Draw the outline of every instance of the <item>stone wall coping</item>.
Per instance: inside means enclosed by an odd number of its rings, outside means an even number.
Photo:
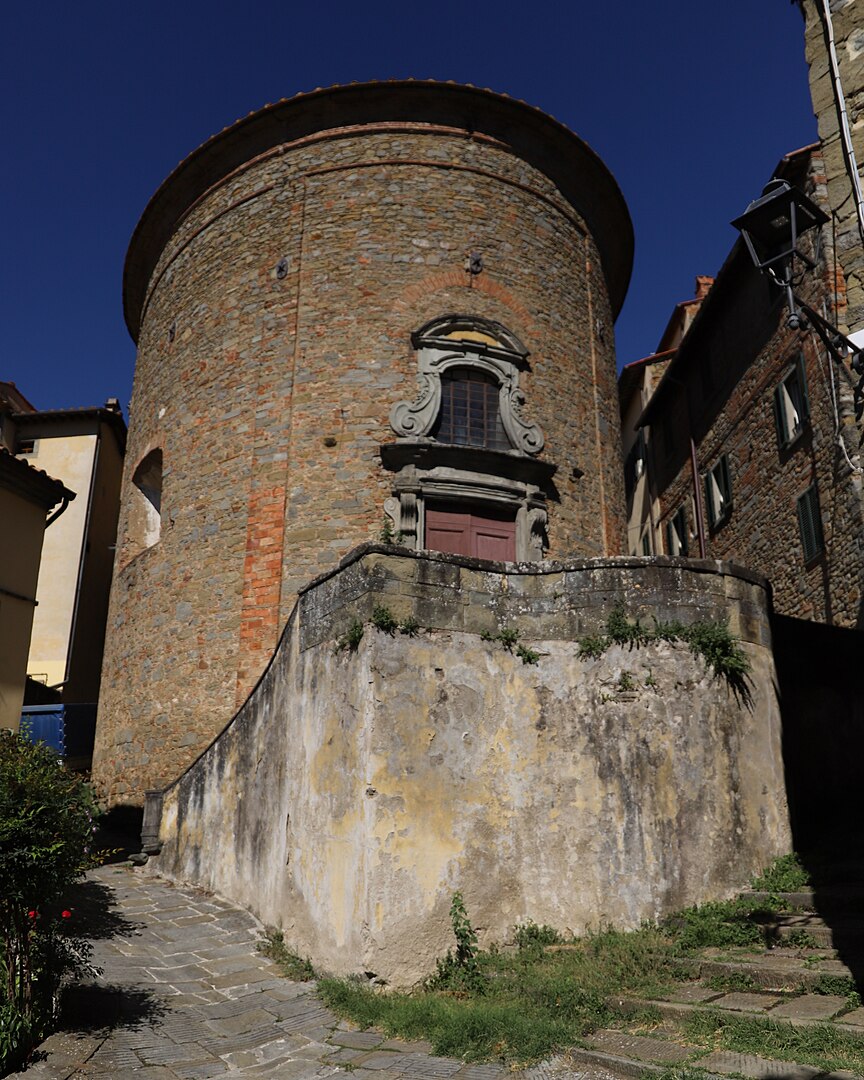
[[[397,545],[390,545],[371,541],[359,545],[346,554],[335,567],[315,577],[298,591],[298,596],[303,596],[370,554],[395,555],[404,558],[432,562],[442,562],[482,572],[516,576],[541,576],[582,570],[631,569],[654,567],[677,569],[699,574],[711,574],[735,578],[765,589],[770,599],[771,587],[769,579],[760,573],[726,560],[702,560],[661,556],[630,556],[626,555],[566,560],[544,560],[540,562],[499,562],[427,550],[416,551]]]
[[[547,175],[587,223],[599,249],[614,313],[620,310],[629,284],[633,255],[633,229],[627,205],[614,177],[595,151],[567,127],[538,108],[490,90],[448,82],[410,79],[363,83],[319,89],[268,105],[225,128],[188,155],[172,172],[149,201],[133,234],[124,269],[124,309],[130,334],[137,341],[141,311],[149,279],[166,243],[195,201],[242,165],[277,147],[317,134],[373,126],[380,123],[413,125],[434,135],[436,126],[444,125],[453,134],[494,141]]]

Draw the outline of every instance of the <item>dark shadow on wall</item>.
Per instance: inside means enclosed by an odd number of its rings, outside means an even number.
[[[774,614],[772,629],[783,729],[783,756],[794,846],[810,875],[816,911],[830,929],[833,946],[851,971],[860,992],[864,987],[864,738],[864,633]]]
[[[113,863],[125,861],[131,854],[141,851],[141,833],[143,814],[141,806],[121,804],[104,813],[98,820],[96,833],[94,837],[94,849],[103,853],[102,863]]]

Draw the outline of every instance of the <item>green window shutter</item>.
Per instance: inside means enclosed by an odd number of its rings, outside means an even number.
[[[709,520],[709,524],[712,528],[716,523],[715,504],[712,489],[712,475],[710,471],[706,473],[704,480],[705,496],[705,504],[707,509]]]
[[[721,459],[720,466],[721,464],[722,487],[724,499],[724,516],[728,516],[731,511],[733,499],[729,466],[728,455],[724,454]]]
[[[804,561],[808,562],[820,554],[824,547],[817,487],[814,485],[798,498],[797,505],[799,528],[803,552]]]
[[[789,434],[787,428],[785,410],[783,402],[783,389],[782,384],[774,389],[774,406],[775,422],[777,433],[778,443],[781,448],[785,447],[789,440]]]
[[[809,399],[805,374],[804,358],[803,351],[798,354],[797,367],[800,391],[801,415],[801,420],[802,424],[808,420],[810,414]]]

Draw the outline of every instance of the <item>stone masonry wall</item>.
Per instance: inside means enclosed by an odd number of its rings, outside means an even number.
[[[665,550],[666,524],[684,504],[691,527],[690,552],[698,552],[694,521],[692,475],[686,436],[692,427],[698,446],[699,481],[704,500],[704,475],[726,454],[729,467],[733,504],[730,516],[712,530],[705,515],[707,553],[711,558],[734,559],[771,579],[775,609],[782,614],[848,627],[862,626],[864,571],[864,511],[861,480],[837,442],[841,434],[850,460],[858,465],[850,372],[831,360],[815,333],[800,333],[787,328],[783,293],[753,269],[742,251],[738,262],[725,267],[702,313],[701,336],[690,353],[691,365],[676,377],[686,384],[664,416],[663,425],[682,434],[675,457],[664,464],[656,443],[654,462],[660,499],[659,534]],[[773,393],[802,353],[810,415],[799,437],[786,448],[778,444]],[[819,244],[820,260],[817,269],[807,275],[799,290],[814,309],[835,311],[835,286],[830,229],[825,229]],[[805,562],[797,515],[797,499],[814,483],[818,489],[825,551]],[[812,151],[807,185],[812,197],[825,206],[826,182],[820,152]],[[689,416],[684,394],[690,395]]]
[[[392,475],[380,465],[379,446],[396,438],[387,418],[394,401],[415,396],[417,363],[409,335],[432,316],[456,311],[498,320],[519,336],[532,354],[523,381],[527,417],[546,432],[542,459],[558,465],[549,513],[550,557],[595,556],[618,552],[623,542],[623,502],[611,308],[597,250],[582,217],[544,173],[497,140],[448,127],[402,124],[344,128],[276,147],[217,180],[182,217],[151,274],[142,315],[93,778],[108,803],[140,802],[144,789],[166,784],[202,750],[248,695],[271,655],[299,588],[358,543],[378,537],[384,523],[383,502],[392,492]],[[131,534],[132,475],[141,458],[158,446],[164,457],[161,540],[142,552]],[[467,251],[482,253],[485,270],[475,277],[463,270]]]
[[[824,20],[821,0],[799,0],[805,20],[805,49],[809,72],[810,90],[824,159],[828,198],[836,234],[837,255],[846,283],[847,294],[846,327],[853,331],[864,328],[864,244],[840,133],[840,120],[828,48],[827,25]],[[832,0],[830,7],[838,66],[846,104],[853,148],[860,168],[864,160],[864,8],[859,0]]]
[[[604,925],[630,927],[695,902],[729,895],[762,865],[788,849],[789,839],[766,593],[761,580],[726,564],[628,558],[534,564],[524,568],[367,545],[303,593],[264,680],[227,730],[164,795],[157,872],[216,890],[284,929],[288,945],[326,971],[371,972],[395,985],[410,985],[427,973],[452,941],[447,911],[458,888],[486,943],[506,940],[514,923],[529,918],[578,932]],[[633,618],[727,619],[751,660],[752,704],[744,704],[685,647],[667,644],[630,651],[614,646],[597,660],[578,659],[577,637],[600,631],[616,603]],[[378,603],[421,624],[418,636],[389,635],[367,625]],[[513,626],[540,657],[532,666],[480,635]],[[355,617],[367,622],[358,650],[334,651],[334,643]]]

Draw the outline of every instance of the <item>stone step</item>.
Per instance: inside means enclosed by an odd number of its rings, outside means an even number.
[[[750,890],[741,894],[743,898],[776,906],[778,902],[790,910],[813,910],[818,912],[833,913],[861,911],[864,907],[864,884],[855,883],[847,885],[814,886],[790,892],[772,892],[764,890]]]
[[[795,997],[787,995],[758,992],[716,991],[692,982],[676,988],[660,999],[618,998],[609,999],[608,1005],[620,1015],[626,1017],[636,1016],[647,1009],[656,1010],[664,1020],[677,1026],[685,1023],[694,1012],[708,1008],[746,1015],[766,1017],[798,1027],[807,1027],[827,1024],[860,1037],[864,1037],[864,1009],[860,1008],[850,1010],[847,999],[838,995],[805,994]]]
[[[830,924],[820,915],[809,913],[782,913],[770,929],[781,940],[795,940],[806,935],[815,946],[826,948],[839,948],[864,953],[864,920],[850,915],[831,919]]]
[[[696,958],[680,960],[680,965],[688,969],[694,979],[708,980],[713,978],[732,979],[743,976],[750,980],[754,989],[795,991],[803,988],[812,989],[824,984],[823,979],[836,977],[854,980],[853,971],[831,952],[821,951],[812,956],[807,955],[810,950],[776,948],[765,953],[745,955],[734,958]]]
[[[719,1050],[708,1053],[670,1038],[634,1035],[610,1029],[602,1029],[585,1038],[585,1046],[571,1049],[566,1056],[573,1062],[607,1070],[619,1076],[638,1079],[648,1076],[668,1076],[670,1069],[685,1071],[688,1067],[699,1069],[703,1080],[715,1080],[720,1076],[742,1076],[760,1080],[841,1080],[863,1080],[850,1072],[827,1073],[817,1068],[791,1062],[771,1060],[752,1055]]]

